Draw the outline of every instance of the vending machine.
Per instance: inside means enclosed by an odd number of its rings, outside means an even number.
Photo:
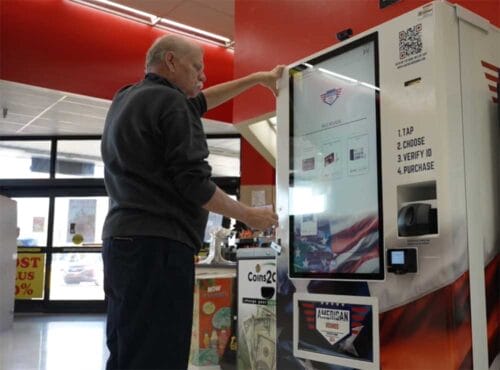
[[[238,293],[237,336],[238,340],[237,365],[237,370],[276,370],[276,252],[270,248],[257,247],[238,249],[237,254]]]
[[[500,369],[500,235],[500,137],[497,88],[500,68],[500,31],[483,18],[457,5],[436,0],[331,47],[292,63],[282,79],[277,105],[278,130],[277,201],[280,223],[277,237],[283,249],[277,265],[277,369],[416,369]]]

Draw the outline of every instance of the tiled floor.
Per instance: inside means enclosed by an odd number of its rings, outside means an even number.
[[[0,333],[0,369],[5,370],[99,370],[104,369],[108,354],[105,344],[105,315],[17,315],[12,329]]]

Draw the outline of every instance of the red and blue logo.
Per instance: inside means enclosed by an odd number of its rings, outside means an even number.
[[[325,93],[320,95],[322,101],[330,106],[334,104],[340,96],[342,91],[342,88],[335,88],[325,92]]]

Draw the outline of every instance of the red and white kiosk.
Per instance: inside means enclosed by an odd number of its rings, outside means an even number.
[[[337,369],[341,366],[360,369],[500,369],[500,231],[500,125],[497,89],[500,71],[500,31],[483,18],[457,5],[437,1],[425,5],[333,46],[291,64],[281,82],[284,86],[278,98],[277,208],[280,216],[279,240],[284,252],[278,257],[277,324],[277,369]]]

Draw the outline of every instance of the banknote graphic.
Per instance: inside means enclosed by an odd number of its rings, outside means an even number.
[[[248,354],[248,361],[250,368],[244,370],[275,370],[275,356],[276,316],[272,309],[264,306],[259,306],[255,314],[244,320],[242,325],[244,340]]]
[[[272,370],[274,365],[275,353],[275,342],[268,337],[261,335],[257,335],[256,358],[256,362],[255,360],[256,370]]]

